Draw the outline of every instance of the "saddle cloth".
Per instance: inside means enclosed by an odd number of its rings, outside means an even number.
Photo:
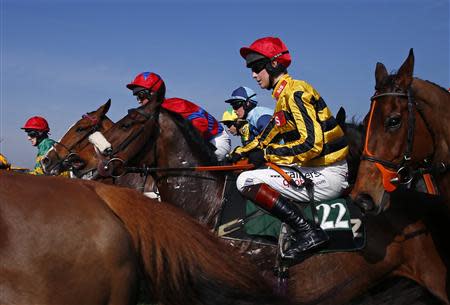
[[[232,175],[227,176],[224,195],[222,203],[222,212],[216,230],[219,236],[229,239],[248,240],[252,240],[256,242],[277,245],[279,238],[288,239],[287,231],[282,229],[282,225],[280,221],[255,205],[242,196],[237,189],[235,183],[236,177]],[[360,210],[345,198],[339,198],[333,200],[315,203],[315,207],[318,220],[317,224],[326,231],[330,238],[326,247],[322,248],[319,252],[354,251],[362,249],[365,245],[365,231]],[[306,218],[313,220],[313,214],[309,203],[297,203]],[[279,243],[283,243],[282,239]]]

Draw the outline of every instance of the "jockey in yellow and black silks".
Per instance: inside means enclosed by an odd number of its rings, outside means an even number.
[[[304,177],[310,178],[314,185],[314,200],[319,201],[337,198],[348,187],[347,178],[348,170],[346,160],[348,147],[343,133],[320,94],[307,82],[293,79],[286,71],[291,62],[291,57],[285,44],[277,37],[265,37],[257,40],[248,47],[241,48],[240,52],[252,72],[252,76],[263,89],[272,90],[272,97],[276,100],[275,110],[269,123],[262,133],[245,146],[236,148],[229,158],[234,162],[246,156],[258,169],[243,172],[237,179],[237,186],[242,194],[290,226],[294,232],[294,240],[286,252],[287,256],[295,259],[305,252],[320,246],[328,241],[328,237],[324,231],[307,220],[292,201],[309,202],[309,196],[305,187],[292,187],[276,172],[269,168],[260,167],[267,161],[277,164],[301,186]]]

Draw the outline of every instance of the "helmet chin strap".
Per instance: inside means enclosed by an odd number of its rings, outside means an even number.
[[[274,68],[272,65],[272,61],[269,61],[266,65],[266,67],[265,68],[269,75],[269,88],[266,88],[266,90],[270,90],[269,91],[275,88],[276,83],[275,82],[275,78],[276,78],[281,74],[284,72],[285,68],[282,67],[280,63],[277,62],[277,64]]]
[[[37,141],[36,142],[37,145],[41,143],[43,139],[48,138],[48,134],[44,132],[41,132],[39,136],[37,137],[36,138]]]

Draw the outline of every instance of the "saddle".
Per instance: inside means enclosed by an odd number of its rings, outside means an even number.
[[[226,176],[225,189],[222,202],[222,208],[219,222],[215,229],[216,233],[222,238],[249,241],[278,247],[278,254],[283,258],[284,250],[288,247],[291,234],[290,228],[242,196],[236,186],[236,175],[230,174]],[[306,218],[312,220],[329,234],[330,240],[326,246],[312,254],[345,251],[357,251],[364,248],[366,241],[364,226],[360,209],[351,202],[348,197],[321,202],[296,202]]]

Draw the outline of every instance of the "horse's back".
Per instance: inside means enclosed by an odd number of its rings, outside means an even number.
[[[91,188],[92,184],[55,177],[35,177],[28,175],[4,173],[0,173],[0,275],[0,304],[110,304],[114,303],[127,304],[135,297],[136,265],[134,252],[130,238],[122,224]]]

